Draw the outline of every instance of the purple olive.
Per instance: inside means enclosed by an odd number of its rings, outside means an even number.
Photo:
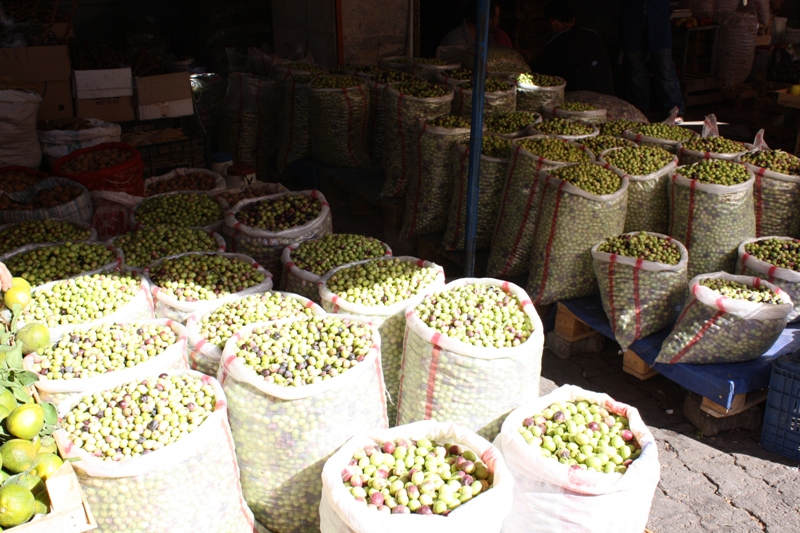
[[[388,469],[384,466],[382,466],[376,470],[374,474],[375,477],[378,478],[386,479],[389,477],[389,473]]]
[[[554,422],[559,423],[565,422],[566,416],[562,411],[558,411],[554,413],[552,418]]]
[[[471,486],[474,481],[474,480],[473,476],[466,474],[461,481],[463,485],[467,486],[467,484]]]
[[[355,472],[353,465],[349,465],[343,469],[342,472],[342,480],[345,484],[346,483],[352,478]]]
[[[422,505],[416,510],[416,514],[427,515],[432,515],[433,513],[430,507],[426,505]]]
[[[470,461],[466,461],[465,463],[461,465],[460,469],[467,474],[472,474],[475,470],[475,466],[474,462]]]
[[[385,441],[382,446],[382,450],[384,453],[393,454],[396,448],[395,444],[391,441]]]
[[[593,431],[599,431],[601,430],[600,426],[597,422],[593,421],[588,423],[587,428]]]
[[[349,483],[351,487],[362,487],[363,485],[361,477],[353,475],[350,479]]]
[[[462,452],[461,447],[458,445],[451,445],[449,449],[449,454],[452,455],[460,455]]]
[[[633,460],[632,459],[628,459],[623,462],[623,466],[628,467],[632,464]]]
[[[370,501],[373,505],[380,506],[384,504],[384,497],[382,493],[380,492],[374,492],[370,497]]]
[[[535,422],[533,418],[529,417],[527,418],[525,418],[523,422],[523,426],[527,428],[535,424]]]
[[[410,510],[407,506],[403,505],[397,505],[391,510],[391,514],[411,514]]]
[[[628,441],[632,440],[634,437],[633,433],[629,430],[625,429],[620,432],[620,436],[621,436],[623,440]]]
[[[368,458],[369,457],[370,457],[377,451],[375,447],[371,445],[368,445],[364,447],[364,451]]]

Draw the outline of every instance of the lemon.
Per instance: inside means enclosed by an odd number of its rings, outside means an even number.
[[[18,404],[14,395],[11,390],[7,389],[3,387],[0,387],[0,405],[6,408],[9,412],[16,408]]]
[[[46,445],[42,445],[37,452],[38,455],[56,453],[57,451],[57,446],[55,442],[50,443],[52,444]]]
[[[49,495],[46,490],[34,495],[36,504],[40,504],[36,508],[36,514],[47,514],[50,509],[51,503]],[[41,512],[42,507],[45,511]]]
[[[35,504],[35,499],[33,494],[27,489],[19,485],[13,484],[9,484],[0,488],[0,526],[5,527],[13,527],[21,524],[27,521],[33,516]]]
[[[34,473],[25,473],[11,482],[12,483],[22,486],[29,490],[33,495],[45,490],[45,485],[43,480],[39,476]]]
[[[4,406],[0,405],[0,421],[4,420],[10,413],[9,409]]]
[[[0,447],[0,455],[2,458],[2,464],[5,469],[13,473],[20,473],[30,469],[34,465],[36,458],[35,447],[29,441],[20,439],[13,439],[8,441]]]
[[[29,323],[22,327],[16,334],[15,338],[18,343],[22,343],[23,354],[25,355],[42,350],[50,345],[50,333],[47,327],[39,323]]]
[[[44,425],[44,410],[39,404],[25,404],[17,407],[9,414],[5,421],[6,428],[12,435],[21,439],[33,439],[42,429]]]
[[[30,292],[21,287],[12,287],[3,295],[4,305],[9,309],[13,309],[14,304],[19,304],[24,310],[30,304],[31,298]]]
[[[62,466],[63,462],[56,454],[38,454],[34,467],[35,472],[42,480],[47,481],[50,477],[53,474]]]
[[[25,289],[29,294],[32,288],[28,281],[21,277],[12,277],[11,288],[18,287]]]
[[[47,506],[42,502],[38,500],[34,500],[34,514],[37,515],[45,515],[49,512],[49,507]]]

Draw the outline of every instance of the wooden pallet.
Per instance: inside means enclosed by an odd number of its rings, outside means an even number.
[[[704,397],[701,404],[700,409],[706,413],[717,418],[721,418],[736,415],[743,412],[760,403],[766,401],[768,394],[768,389],[761,389],[759,390],[735,395],[731,404],[731,408],[727,409],[709,398]]]
[[[658,371],[649,365],[634,352],[631,350],[626,350],[623,355],[623,371],[636,377],[641,380],[646,380],[658,374]]]
[[[20,533],[83,533],[97,528],[97,524],[86,501],[71,463],[67,460],[46,482],[46,487],[51,503],[51,512],[43,517],[28,523],[15,527],[14,531]]]

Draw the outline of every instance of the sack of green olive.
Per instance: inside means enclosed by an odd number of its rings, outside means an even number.
[[[756,237],[753,187],[755,179],[752,172],[742,165],[721,160],[706,160],[689,166],[678,167],[668,183],[667,192],[670,203],[670,222],[669,235],[685,245],[689,253],[688,274],[690,278],[703,273],[721,271],[734,272],[738,247],[745,239]]]
[[[51,402],[58,405],[72,394],[82,394],[87,390],[111,388],[122,383],[141,379],[170,370],[188,369],[187,346],[187,335],[185,327],[171,320],[154,319],[131,322],[105,322],[92,326],[74,326],[67,329],[60,340],[51,339],[50,346],[27,355],[24,359],[24,368],[37,374],[39,378],[35,385],[42,401]]]
[[[231,189],[226,189],[215,194],[215,198],[218,203],[225,213],[234,207],[242,200],[254,198],[259,198],[276,194],[290,192],[287,188],[280,183],[273,183],[256,181],[248,185]]]
[[[322,474],[322,494],[320,508],[320,532],[325,533],[371,533],[378,531],[389,533],[403,533],[410,528],[419,533],[435,533],[441,531],[466,531],[499,532],[511,508],[514,481],[500,453],[490,442],[471,431],[455,424],[432,421],[421,421],[390,429],[357,434],[345,443],[325,464]],[[402,519],[398,515],[412,515]],[[383,471],[389,474],[384,480]]]
[[[540,204],[542,191],[538,177],[540,171],[563,166],[572,163],[593,161],[591,152],[577,144],[548,136],[538,135],[512,140],[512,155],[500,202],[499,212],[493,233],[487,267],[487,275],[492,276],[515,276],[527,273],[530,262],[530,253],[534,237],[534,228]]]
[[[124,256],[124,265],[134,268],[145,268],[154,261],[172,255],[189,252],[216,252],[221,253],[226,251],[226,245],[224,239],[220,234],[192,228],[180,228],[162,225],[144,226],[137,230],[110,239],[107,243],[120,249]]]
[[[476,230],[476,249],[484,250],[490,247],[499,208],[502,191],[507,173],[512,152],[512,146],[510,141],[494,135],[485,135],[483,139],[480,166]],[[463,250],[465,246],[466,220],[466,200],[468,184],[469,146],[459,142],[451,151],[451,161],[454,177],[454,186],[448,214],[448,220],[442,245],[446,250]]]
[[[713,114],[706,116],[703,125],[701,136],[696,136],[680,143],[678,150],[681,165],[687,165],[709,159],[721,159],[734,162],[740,156],[748,152],[752,146],[744,143],[725,138],[720,136],[716,116]]]
[[[324,310],[312,301],[297,294],[273,291],[266,292],[237,297],[215,302],[213,307],[200,313],[194,313],[187,318],[186,323],[188,339],[189,363],[192,369],[214,377],[219,369],[222,352],[228,339],[244,327],[257,322],[263,322],[325,315]]]
[[[539,113],[526,111],[513,111],[515,112],[497,114],[485,117],[484,123],[488,133],[496,135],[505,139],[514,139],[530,135],[531,128],[542,121],[542,117]]]
[[[645,146],[634,146],[621,149],[612,149],[602,153],[599,161],[609,164],[611,169],[629,175],[628,204],[624,232],[647,231],[666,234],[669,230],[669,200],[667,194],[668,181],[678,165],[678,157],[662,148]]]
[[[742,155],[738,160],[755,174],[754,194],[756,217],[756,237],[775,235],[800,237],[800,216],[798,216],[797,206],[800,202],[800,158],[780,150],[771,150],[765,148]]]
[[[321,303],[320,294],[320,282],[327,273],[341,266],[360,261],[392,255],[391,248],[386,244],[372,237],[353,234],[327,234],[318,239],[313,239],[290,245],[283,250],[281,257],[283,272],[281,279],[281,288],[286,291],[301,295],[317,303]]]
[[[244,255],[229,253],[191,252],[169,256],[151,263],[144,274],[152,288],[156,318],[169,318],[183,323],[192,313],[201,313],[213,307],[213,302],[253,294],[261,293],[272,289],[272,275],[253,259]]]
[[[411,163],[418,168],[409,178],[403,222],[400,233],[401,237],[408,239],[420,234],[441,232],[446,229],[448,210],[453,188],[453,170],[450,159],[450,151],[458,142],[468,142],[470,135],[470,117],[448,115],[433,119],[421,124],[416,139],[415,160]]]
[[[510,533],[548,533],[554,531],[609,531],[629,533],[640,533],[646,526],[654,494],[660,478],[657,444],[651,432],[634,407],[616,401],[607,395],[582,389],[572,385],[564,385],[549,394],[523,404],[508,416],[494,444],[501,452],[515,480],[511,513],[505,521],[503,531]]]
[[[732,275],[724,271],[698,275],[689,282],[690,294],[670,334],[662,343],[656,362],[666,364],[686,363],[697,364],[709,364],[741,362],[759,358],[774,344],[786,326],[788,317],[793,309],[793,304],[788,294],[775,285],[757,277]]]
[[[426,295],[421,302],[406,310],[406,328],[400,377],[397,424],[401,425],[420,420],[432,420],[452,422],[463,426],[488,439],[495,438],[507,414],[517,406],[538,396],[544,336],[542,323],[525,291],[511,283],[489,278],[463,278],[450,283],[438,291]]]
[[[687,269],[688,263],[688,252],[682,244],[665,235],[645,232],[634,232],[608,238],[592,247],[593,268],[600,291],[601,300],[616,340],[623,351],[636,341],[646,337],[674,323],[677,308],[681,305],[688,287]]]
[[[302,533],[319,529],[319,509],[321,490],[321,474],[325,461],[353,435],[387,427],[385,390],[380,359],[380,336],[375,326],[357,319],[342,315],[254,324],[244,327],[226,343],[218,375],[229,401],[228,409],[239,466],[243,494],[257,521],[270,530],[283,533]]]
[[[697,133],[689,129],[674,124],[660,123],[654,123],[650,124],[640,124],[624,132],[623,136],[643,146],[661,147],[673,153],[677,154],[681,143],[698,136]]]
[[[32,292],[31,302],[20,318],[21,323],[39,322],[49,328],[51,340],[60,339],[66,330],[75,325],[93,326],[101,322],[114,321],[135,321],[155,318],[150,285],[142,274],[123,270],[76,277],[64,280],[54,281],[35,288]]]
[[[215,379],[190,370],[174,370],[152,375],[109,388],[95,388],[69,398],[59,405],[61,428],[53,434],[66,459],[75,459],[73,466],[92,512],[102,532],[136,532],[167,531],[179,533],[250,533],[254,531],[254,517],[243,500],[224,392]],[[155,414],[167,410],[171,413],[164,415]]]
[[[53,244],[67,242],[92,241],[97,240],[97,231],[87,223],[80,223],[58,219],[41,219],[0,225],[0,254],[7,254],[27,245],[36,244]]]
[[[456,68],[454,69],[445,70],[438,73],[435,78],[435,82],[439,84],[456,86],[467,82],[473,79],[474,71],[470,68]]]
[[[499,78],[487,78],[485,83],[484,106],[484,116],[490,116],[514,112],[516,108],[516,88],[513,83]],[[461,84],[454,86],[453,114],[464,116],[471,116],[472,111],[473,85],[471,80]]]
[[[366,79],[366,83],[370,93],[369,135],[372,165],[378,167],[382,166],[385,145],[384,92],[387,86],[406,81],[413,81],[413,76],[402,72],[382,69],[371,78]]]
[[[542,198],[534,230],[534,239],[530,256],[530,273],[527,285],[527,291],[534,303],[546,305],[561,300],[586,296],[596,293],[598,288],[592,266],[591,248],[599,242],[622,232],[625,224],[629,181],[627,177],[614,172],[598,163],[581,163],[542,172],[539,176]]]
[[[385,69],[402,72],[408,72],[410,69],[411,58],[404,56],[390,56],[379,59],[378,66]]]
[[[194,168],[178,168],[166,174],[146,179],[144,184],[146,197],[162,194],[168,192],[191,191],[201,191],[212,193],[222,191],[226,189],[226,182],[224,177],[216,173],[206,169]]]
[[[283,172],[289,164],[295,161],[311,158],[310,135],[309,102],[310,86],[313,76],[305,75],[290,77],[283,85],[283,91],[278,93],[282,100],[282,110],[279,114],[281,119],[280,136],[280,145],[278,150],[277,167],[279,172]]]
[[[244,200],[225,215],[224,235],[230,251],[243,254],[253,258],[273,275],[273,283],[279,283],[281,274],[281,253],[286,246],[309,239],[318,238],[332,232],[332,220],[329,206],[321,192],[315,190],[279,194],[266,197]]]
[[[611,135],[617,137],[624,137],[624,132],[644,124],[640,122],[624,119],[617,119],[619,120],[608,121],[598,125],[601,135]]]
[[[158,225],[164,225],[196,228],[221,233],[223,225],[224,212],[211,194],[204,192],[170,192],[143,199],[135,207],[131,215],[131,227],[135,230],[143,226]]]
[[[443,72],[459,68],[461,66],[459,63],[435,58],[414,58],[410,60],[410,73],[429,82],[435,82],[437,75]]]
[[[316,77],[311,83],[309,102],[310,118],[310,138],[312,155],[315,161],[328,166],[358,168],[369,168],[371,163],[368,134],[370,103],[370,93],[363,78],[354,76],[339,76],[329,75]]]
[[[607,110],[592,104],[582,102],[568,101],[553,105],[543,105],[542,112],[546,118],[551,118],[555,117],[573,120],[578,120],[585,123],[598,124],[605,122],[607,115]]]
[[[237,72],[229,74],[227,90],[223,102],[223,117],[221,122],[219,143],[222,150],[231,153],[235,162],[259,167],[259,163],[271,152],[277,141],[278,121],[277,95],[281,94],[274,80],[269,80],[250,74]]]
[[[90,193],[86,187],[79,183],[65,178],[57,177],[49,177],[22,191],[11,193],[0,192],[0,223],[5,224],[44,219],[60,219],[76,223],[91,224],[94,210]]]
[[[795,306],[787,318],[788,322],[793,322],[800,318],[800,240],[789,237],[764,237],[745,240],[738,248],[737,274],[762,278],[780,288],[788,294]]]
[[[514,49],[503,46],[489,46],[486,51],[486,68],[487,72],[490,76],[505,77],[515,77],[521,73],[531,73],[530,67],[522,55]],[[475,63],[475,50],[474,46],[467,46],[462,48],[461,57],[462,65],[471,69]],[[440,47],[437,52],[442,49],[444,47]]]
[[[416,144],[420,121],[424,122],[450,113],[453,96],[452,89],[418,80],[388,86],[384,91],[384,118],[385,146],[383,164],[385,179],[381,195],[391,197],[404,196],[410,180],[418,170],[415,164]]]
[[[566,81],[559,77],[544,75],[536,73],[521,73],[516,77],[517,95],[517,110],[522,111],[541,112],[544,106],[549,105],[558,105],[564,101],[564,92],[566,85]]]
[[[0,260],[15,276],[23,278],[33,287],[53,281],[111,271],[122,266],[124,258],[122,251],[114,246],[98,241],[84,241],[80,242],[67,242],[55,244],[41,244],[27,245],[7,254],[0,255]]]
[[[538,134],[555,136],[564,140],[578,141],[590,137],[599,135],[599,129],[594,125],[587,123],[557,117],[544,120],[532,127],[533,133]]]
[[[600,134],[593,137],[589,137],[576,141],[590,150],[597,160],[599,160],[602,153],[609,150],[617,148],[628,148],[636,146],[633,142],[626,139],[605,134]]]
[[[324,276],[319,287],[319,293],[323,308],[330,313],[360,317],[376,326],[381,336],[381,360],[385,385],[390,401],[387,405],[387,416],[390,426],[394,426],[397,419],[397,406],[400,384],[400,367],[402,362],[404,335],[406,327],[406,309],[420,302],[425,294],[445,286],[444,270],[439,265],[411,257],[401,257],[362,261],[338,268]]]

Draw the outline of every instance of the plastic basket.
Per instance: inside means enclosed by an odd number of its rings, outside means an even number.
[[[781,357],[773,365],[768,398],[762,432],[761,443],[763,448],[796,460],[800,460],[800,353],[796,352]]]
[[[77,150],[57,160],[53,168],[54,174],[77,182],[83,185],[90,191],[105,191],[122,192],[138,196],[143,194],[144,186],[142,175],[142,161],[139,151],[132,146],[123,143],[111,142],[100,144],[90,147]],[[62,169],[70,161],[84,154],[114,148],[129,152],[133,155],[129,160],[110,167],[91,172],[72,173]]]
[[[177,168],[209,168],[206,138],[186,138],[165,142],[138,146],[144,165],[144,178],[163,175]]]

